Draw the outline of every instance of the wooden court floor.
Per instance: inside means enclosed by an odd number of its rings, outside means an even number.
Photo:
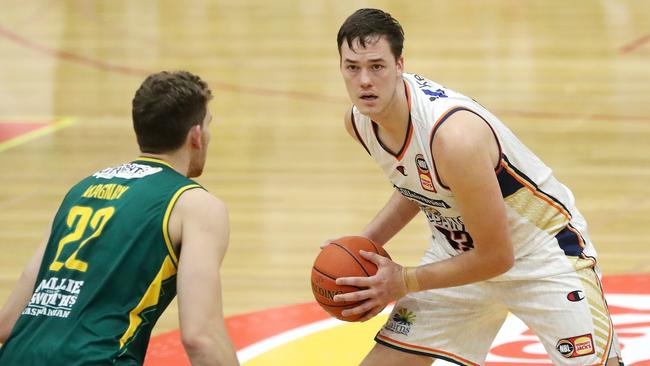
[[[69,186],[95,170],[136,157],[137,150],[130,120],[130,102],[136,88],[148,73],[166,69],[187,69],[200,75],[210,83],[215,96],[211,106],[215,119],[211,149],[205,175],[198,180],[229,205],[232,225],[231,245],[222,270],[226,316],[277,306],[312,301],[308,274],[320,243],[326,239],[359,232],[391,194],[391,187],[365,152],[346,135],[341,118],[348,104],[339,72],[335,37],[342,20],[359,7],[380,7],[392,13],[406,29],[406,71],[417,72],[472,97],[497,114],[573,189],[579,207],[587,218],[604,274],[650,273],[650,3],[643,1],[591,0],[381,1],[198,0],[194,1],[0,0],[0,131],[33,131],[0,141],[0,301],[4,302]],[[427,246],[425,220],[418,218],[387,247],[398,263],[414,265]],[[177,327],[176,305],[172,304],[155,329],[161,333]]]

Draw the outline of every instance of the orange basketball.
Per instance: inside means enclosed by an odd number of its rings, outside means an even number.
[[[360,290],[364,288],[352,286],[340,286],[335,283],[336,279],[342,277],[362,277],[373,276],[377,271],[377,265],[361,257],[359,250],[374,252],[385,257],[390,258],[387,252],[379,245],[364,237],[358,236],[347,236],[335,240],[321,250],[314,263],[311,274],[311,284],[314,297],[321,307],[334,317],[346,321],[357,321],[363,314],[345,317],[340,314],[344,310],[358,306],[362,302],[336,302],[332,299],[335,295]]]

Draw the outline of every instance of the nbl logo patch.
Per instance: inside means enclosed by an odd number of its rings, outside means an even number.
[[[572,358],[592,354],[595,352],[592,336],[591,334],[586,334],[578,336],[564,339],[562,339],[557,343],[556,348],[565,358]]]
[[[415,163],[418,170],[421,187],[425,190],[432,192],[436,192],[427,163],[422,154],[417,154],[415,158]]]

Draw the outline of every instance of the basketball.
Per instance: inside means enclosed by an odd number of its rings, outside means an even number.
[[[390,257],[383,247],[364,237],[358,236],[347,236],[334,240],[321,250],[314,263],[311,274],[311,283],[313,295],[322,308],[335,318],[345,321],[356,321],[364,315],[362,314],[345,317],[341,315],[341,311],[358,306],[363,301],[349,302],[335,302],[333,299],[335,295],[364,289],[356,286],[340,286],[336,284],[336,279],[342,277],[366,277],[373,276],[377,271],[377,265],[361,257],[359,250],[373,252],[388,258]]]

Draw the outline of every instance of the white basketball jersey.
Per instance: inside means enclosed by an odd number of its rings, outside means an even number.
[[[438,180],[430,146],[437,129],[455,112],[463,110],[476,114],[488,124],[496,136],[500,151],[500,160],[495,172],[505,202],[510,233],[515,253],[515,264],[512,269],[494,280],[541,277],[575,270],[579,263],[578,258],[595,257],[596,253],[589,241],[586,230],[586,222],[575,206],[573,194],[552,175],[552,171],[535,155],[495,116],[472,99],[418,75],[404,73],[403,77],[410,111],[410,121],[402,150],[393,153],[383,146],[377,137],[378,126],[354,107],[352,111],[352,121],[357,136],[371,156],[375,159],[394,186],[402,195],[418,204],[426,216],[433,235],[432,244],[423,259],[423,263],[439,261],[472,249],[474,245],[471,234],[467,232],[453,193]]]

